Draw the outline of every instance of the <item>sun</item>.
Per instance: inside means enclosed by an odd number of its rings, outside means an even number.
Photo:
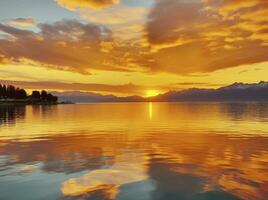
[[[146,97],[151,97],[159,95],[160,92],[157,90],[147,90],[146,93]]]

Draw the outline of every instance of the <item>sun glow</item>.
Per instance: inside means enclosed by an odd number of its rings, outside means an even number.
[[[160,92],[156,90],[147,90],[146,93],[146,97],[151,97],[159,95]]]

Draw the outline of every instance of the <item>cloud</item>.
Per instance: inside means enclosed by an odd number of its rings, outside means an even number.
[[[154,62],[149,67],[153,71],[166,71],[181,74],[187,74],[199,72],[204,73],[236,66],[261,62],[268,60],[266,53],[268,50],[268,35],[266,31],[268,21],[265,17],[268,13],[268,4],[261,0],[245,1],[240,0],[236,1],[206,0],[201,1],[197,0],[186,1],[180,0],[156,0],[156,4],[152,9],[148,17],[149,19],[146,28],[146,37],[152,53],[150,55]]]
[[[24,30],[8,25],[0,24],[0,63],[26,63],[49,68],[71,71],[89,75],[93,70],[100,70],[126,72],[154,73],[165,72],[183,75],[188,75],[212,72],[221,69],[268,61],[267,53],[268,49],[268,21],[266,17],[268,13],[268,4],[262,0],[245,1],[241,0],[234,1],[228,0],[156,0],[152,7],[129,6],[130,4],[118,4],[120,1],[71,1],[57,0],[58,3],[78,13],[85,22],[66,20],[55,22],[51,24],[45,23],[36,25],[39,31]],[[91,9],[92,5],[99,4],[109,6],[102,10]]]
[[[141,38],[144,33],[144,29],[146,22],[147,15],[149,11],[149,8],[142,7],[136,6],[135,7],[122,4],[108,8],[104,10],[100,10],[84,9],[77,11],[82,19],[87,20],[85,21],[92,22],[98,24],[102,24],[109,28],[113,32],[113,36],[116,40],[123,41],[128,41],[135,42]]]
[[[23,27],[32,26],[35,24],[35,19],[32,17],[28,17],[30,18],[17,18],[8,20],[7,23],[11,25],[19,26]]]
[[[130,84],[114,85],[103,84],[91,83],[67,83],[61,82],[35,81],[31,82],[27,81],[18,81],[4,80],[0,80],[0,84],[14,85],[21,88],[33,90],[40,90],[44,89],[51,90],[74,91],[83,91],[100,92],[128,94],[142,94],[143,90],[147,89],[146,88],[145,86],[136,85],[129,83]]]
[[[62,0],[55,0],[59,5],[72,11],[78,13],[81,18],[91,23],[102,24],[109,28],[113,33],[114,38],[121,41],[132,40],[136,40],[141,38],[144,33],[144,27],[150,8],[146,7],[142,4],[138,2],[126,1],[121,2],[120,0],[104,0],[100,1],[96,0],[76,0],[72,1]]]
[[[158,91],[177,91],[189,88],[202,86],[208,88],[212,87],[216,87],[223,86],[220,84],[212,84],[204,82],[182,82],[174,83],[166,85],[153,85],[149,86],[145,85],[137,85],[132,83],[124,84],[113,85],[109,84],[89,83],[83,83],[75,82],[77,83],[72,83],[53,81],[20,81],[4,80],[0,80],[0,84],[13,85],[22,88],[30,90],[42,90],[59,91],[63,91],[72,93],[73,91],[90,92],[113,94],[126,96],[131,95],[137,95],[144,96],[145,92],[154,88]]]
[[[117,6],[111,7],[105,10],[88,10],[90,9],[79,10],[78,12],[82,18],[90,22],[96,23],[99,24],[111,25],[120,24],[133,23],[138,22],[143,23],[147,13],[148,13],[148,9],[143,7],[132,7],[125,5],[119,5]]]
[[[36,33],[32,31],[15,28],[4,24],[0,24],[0,30],[7,36],[0,40],[0,52],[2,59],[14,63],[19,63],[26,62],[32,64],[55,69],[72,71],[85,74],[90,74],[91,69],[115,71],[133,71],[136,66],[134,60],[136,59],[130,59],[135,53],[135,57],[137,60],[139,54],[133,52],[135,47],[131,44],[121,44],[114,41],[112,33],[109,29],[104,26],[86,23],[82,23],[74,20],[64,20],[50,24],[38,24],[40,31]]]
[[[193,87],[200,86],[205,87],[203,86],[208,87],[214,87],[223,86],[223,84],[210,83],[206,82],[177,82],[179,83],[169,84],[172,86],[188,86]]]
[[[109,7],[113,5],[121,3],[120,2],[120,0],[55,0],[59,5],[66,8],[70,10],[85,9],[97,9],[97,10]]]
[[[104,25],[112,31],[114,39],[119,40],[130,41],[135,42],[135,40],[140,39],[144,33],[144,28],[146,21],[147,15],[150,9],[148,7],[136,6],[130,6],[126,4],[120,4],[104,9],[99,10],[93,9],[89,9],[83,8],[85,9],[72,10],[78,13],[81,18],[86,21],[92,23],[100,24]]]

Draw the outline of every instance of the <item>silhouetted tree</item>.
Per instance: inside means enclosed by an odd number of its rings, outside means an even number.
[[[27,94],[25,90],[23,89],[21,89],[17,88],[16,95],[16,99],[26,99],[27,98]]]
[[[3,87],[0,83],[0,99],[3,98]]]
[[[8,85],[8,86],[0,84],[0,99],[27,99],[27,94],[25,90],[20,88],[17,88],[11,85]],[[56,103],[58,99],[58,97],[54,96],[46,91],[42,89],[41,93],[38,91],[32,91],[32,93],[29,97],[29,101],[30,100],[33,102],[40,102]]]
[[[18,87],[17,90],[14,86],[10,85],[6,86],[7,85],[0,85],[0,98],[5,98],[3,99],[9,98],[13,99],[17,98],[17,94],[18,96],[20,92],[19,93],[20,89]]]
[[[14,99],[16,96],[16,90],[14,86],[10,85],[8,85],[7,90],[7,97],[10,98]]]
[[[41,93],[41,99],[43,100],[47,100],[48,96],[48,93],[46,91],[42,90]]]
[[[5,84],[3,87],[3,98],[7,98],[7,88]]]
[[[35,99],[40,99],[41,97],[40,92],[38,91],[32,91],[32,93],[31,97]]]
[[[53,94],[48,94],[47,96],[47,100],[50,102],[57,102],[58,98],[58,97],[51,95]]]

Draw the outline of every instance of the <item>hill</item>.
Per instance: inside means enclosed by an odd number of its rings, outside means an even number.
[[[268,82],[260,82],[258,83],[251,84],[237,83],[216,89],[204,89],[194,88],[186,90],[180,91],[171,91],[161,95],[154,97],[150,98],[150,101],[268,101]]]
[[[250,84],[244,83],[236,83],[223,87],[216,89],[211,89],[193,88],[185,90],[179,91],[171,91],[154,97],[146,98],[138,96],[119,97],[112,95],[104,95],[96,93],[86,92],[79,92],[75,91],[69,92],[53,92],[52,94],[59,97],[59,101],[68,101],[85,103],[86,102],[150,102],[148,101],[157,102],[196,101],[268,101],[268,82],[263,82]]]

